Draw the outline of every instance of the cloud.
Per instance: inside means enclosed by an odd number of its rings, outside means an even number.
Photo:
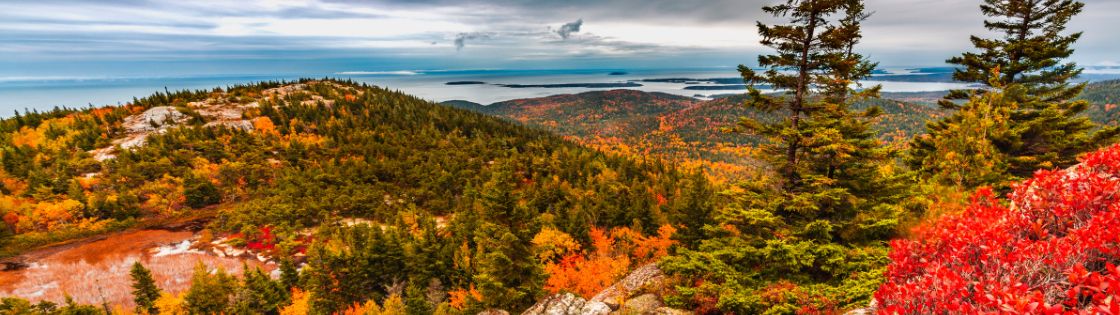
[[[35,68],[24,61],[33,60],[47,64],[78,60],[115,61],[233,58],[266,60],[278,56],[296,56],[311,63],[347,55],[379,60],[410,58],[428,63],[463,64],[486,61],[481,66],[502,67],[516,59],[547,60],[528,67],[537,67],[596,58],[611,58],[615,61],[646,58],[664,60],[658,65],[686,66],[750,62],[756,53],[766,51],[758,42],[755,20],[773,24],[782,20],[764,15],[759,8],[782,0],[296,0],[183,1],[123,0],[117,1],[41,0],[29,2],[0,2],[0,70],[0,76],[17,64],[33,73]],[[868,8],[878,13],[866,22],[861,51],[885,65],[910,66],[934,65],[971,48],[968,35],[986,35],[977,0],[867,0]],[[1120,45],[1106,28],[1120,9],[1120,0],[1084,0],[1087,9],[1070,23],[1070,31],[1085,31],[1073,59],[1083,64],[1098,64],[1116,60],[1114,51],[1120,51]],[[472,54],[458,53],[470,44]],[[576,20],[555,20],[559,18],[580,17]]]
[[[467,41],[470,40],[487,39],[491,38],[491,35],[483,33],[473,32],[467,33],[466,32],[457,34],[454,40],[454,44],[457,50],[462,50],[465,46]]]
[[[579,33],[583,22],[582,18],[576,21],[564,24],[554,32],[557,34],[563,39],[568,39],[572,33]]]

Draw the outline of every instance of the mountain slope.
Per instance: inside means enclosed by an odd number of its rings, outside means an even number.
[[[462,308],[498,307],[515,310],[527,307],[542,289],[544,261],[532,254],[538,232],[567,236],[566,249],[577,251],[590,242],[593,227],[626,229],[630,238],[659,235],[661,225],[680,222],[683,208],[711,196],[689,192],[709,185],[701,176],[688,176],[656,161],[644,161],[598,152],[546,132],[481,114],[434,104],[399,92],[342,81],[303,80],[298,82],[268,82],[222,89],[155,94],[123,106],[24,114],[0,121],[0,212],[6,225],[0,231],[0,247],[7,256],[51,242],[156,222],[161,218],[199,216],[212,222],[193,244],[206,254],[212,245],[233,246],[253,259],[278,260],[293,258],[306,263],[301,288],[310,291],[312,309],[333,311],[370,299],[383,300],[397,284],[441,293],[478,288],[486,300],[460,303]]]
[[[1120,104],[1120,80],[1105,81],[1089,83],[1078,99],[1090,101],[1090,106],[1084,113],[1095,122],[1106,125],[1116,126],[1120,121],[1120,108],[1116,105]]]
[[[746,95],[733,95],[708,101],[660,93],[649,93],[631,90],[613,90],[508,101],[482,106],[473,103],[445,102],[446,105],[469,109],[557,132],[585,144],[610,151],[664,157],[690,167],[701,167],[719,179],[733,180],[749,174],[759,164],[749,158],[749,147],[759,143],[760,139],[751,136],[724,132],[744,116],[768,116],[745,107]],[[904,140],[924,130],[925,121],[944,114],[941,110],[922,104],[888,100],[869,100],[856,103],[857,110],[878,105],[885,113],[875,125],[886,141],[897,142]]]

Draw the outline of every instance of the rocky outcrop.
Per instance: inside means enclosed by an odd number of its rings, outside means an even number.
[[[617,309],[629,298],[643,287],[651,286],[658,286],[663,282],[664,278],[663,274],[656,264],[648,264],[635,270],[618,282],[605,289],[590,299],[591,301],[602,302],[612,307],[612,309]]]
[[[661,298],[654,294],[647,293],[626,300],[618,310],[618,313],[623,314],[653,314],[655,311],[664,306],[661,300]]]
[[[604,315],[609,314],[612,310],[609,306],[601,302],[588,301],[571,293],[559,293],[551,296],[542,300],[521,314],[524,315],[566,315],[573,314]]]
[[[688,315],[694,312],[665,307],[661,297],[655,293],[663,284],[665,277],[656,264],[648,264],[633,271],[621,280],[601,291],[589,300],[583,298],[571,293],[563,293],[550,296],[540,301],[525,311],[522,315],[564,315],[587,314],[594,315],[617,314],[645,314]]]

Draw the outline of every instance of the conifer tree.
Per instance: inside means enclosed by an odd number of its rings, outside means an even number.
[[[763,73],[744,66],[738,67],[749,88],[748,107],[772,113],[781,113],[784,118],[767,120],[741,118],[737,131],[767,136],[763,157],[769,160],[777,177],[745,183],[742,194],[733,195],[736,201],[717,213],[718,223],[704,227],[708,235],[695,250],[683,249],[660,265],[668,273],[684,277],[697,286],[680,290],[694,301],[717,299],[714,305],[683,305],[696,308],[719,308],[722,312],[746,314],[808,312],[832,313],[847,305],[816,304],[820,301],[837,301],[849,305],[865,304],[877,286],[886,251],[881,242],[894,235],[902,212],[896,204],[901,195],[892,169],[892,152],[881,144],[870,124],[881,112],[876,106],[859,112],[851,109],[854,99],[878,97],[879,86],[857,89],[859,80],[869,77],[876,66],[854,50],[861,39],[860,23],[869,17],[861,0],[788,0],[762,9],[775,17],[787,19],[787,25],[757,25],[763,44],[777,53],[758,57]],[[758,85],[780,90],[782,94],[763,94]],[[772,299],[761,296],[764,291],[767,295],[801,297],[794,299]]]
[[[915,167],[928,173],[926,178],[931,182],[952,187],[973,187],[1000,182],[1007,172],[1007,157],[996,148],[996,143],[1004,143],[1013,141],[1017,132],[1014,128],[1020,128],[1024,126],[1013,126],[1010,120],[1011,109],[1017,106],[1011,103],[1021,94],[1027,92],[1020,84],[1006,90],[995,79],[993,84],[997,89],[988,93],[974,95],[970,101],[961,107],[956,119],[944,121],[939,132],[920,137],[921,150],[927,150],[932,153],[919,160],[912,161]]]
[[[235,294],[231,312],[235,314],[248,314],[253,313],[276,314],[282,306],[288,303],[288,292],[280,282],[273,280],[258,267],[254,268],[250,268],[243,263],[243,269],[242,284]]]
[[[1113,127],[1100,128],[1082,114],[1088,107],[1087,101],[1074,100],[1086,85],[1070,83],[1083,71],[1074,63],[1065,61],[1074,51],[1071,46],[1080,38],[1081,33],[1064,34],[1068,22],[1083,10],[1083,3],[1071,0],[986,0],[980,7],[983,14],[991,18],[983,23],[987,29],[1002,35],[998,38],[971,37],[972,44],[980,51],[963,53],[946,61],[961,67],[952,74],[955,80],[986,85],[988,89],[975,91],[952,90],[940,104],[945,108],[962,109],[954,100],[968,99],[971,95],[993,89],[1019,89],[1023,91],[1004,95],[1016,98],[1000,103],[1010,107],[1009,123],[1014,133],[1002,139],[989,139],[999,152],[1007,158],[1006,175],[993,177],[991,181],[978,181],[977,185],[995,184],[1029,176],[1038,169],[1066,167],[1075,163],[1078,155],[1115,141],[1120,133],[1120,129]],[[938,173],[937,169],[921,169],[942,156],[935,155],[935,144],[929,142],[959,125],[963,114],[959,112],[927,126],[931,137],[917,137],[912,144],[910,165],[928,176]],[[993,69],[997,75],[992,78]]]
[[[279,281],[286,292],[291,290],[293,288],[297,288],[299,283],[299,273],[294,264],[290,258],[282,259],[279,267],[280,273],[280,277]]]
[[[768,68],[763,74],[740,65],[740,71],[750,88],[749,106],[759,110],[784,113],[787,118],[773,122],[743,117],[739,127],[740,131],[768,136],[771,142],[766,146],[767,157],[780,172],[780,203],[774,211],[793,225],[808,224],[803,227],[823,228],[838,237],[862,209],[871,208],[894,196],[885,186],[890,182],[879,170],[890,162],[888,149],[881,145],[871,127],[872,120],[882,112],[876,106],[860,112],[850,109],[853,99],[878,97],[879,86],[853,91],[859,80],[869,77],[876,65],[853,50],[861,38],[860,23],[869,16],[860,0],[816,0],[811,1],[791,1],[762,9],[778,17],[789,17],[790,24],[769,26],[760,23],[758,28],[763,44],[776,50],[776,54],[759,56],[759,65]],[[755,84],[765,84],[775,89],[786,90],[785,95],[766,95],[756,88]]]
[[[133,284],[132,283],[134,301],[137,306],[137,313],[155,314],[159,311],[155,308],[155,301],[161,296],[161,290],[155,284],[150,271],[138,261],[133,264],[130,273]]]
[[[231,302],[231,296],[237,288],[237,282],[235,278],[227,274],[224,270],[220,268],[212,275],[205,264],[199,262],[194,269],[194,273],[191,280],[191,286],[184,296],[187,307],[192,314],[214,314],[224,312]]]
[[[488,308],[511,309],[521,309],[530,306],[543,285],[542,268],[531,249],[531,240],[540,229],[534,218],[536,215],[517,201],[514,183],[518,182],[509,166],[503,165],[495,172],[491,179],[483,185],[476,208],[481,214],[483,220],[480,228],[475,233],[475,242],[478,247],[475,281],[483,297],[482,305]]]

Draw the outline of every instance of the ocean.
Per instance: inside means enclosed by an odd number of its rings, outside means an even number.
[[[302,77],[319,78],[327,77],[353,80],[400,91],[433,101],[462,100],[485,104],[515,99],[621,88],[667,93],[700,98],[708,98],[718,95],[744,92],[740,82],[735,79],[739,74],[732,68],[705,68],[701,69],[635,69],[517,70],[491,69],[459,70],[368,71],[358,70],[336,72],[265,75],[234,75],[167,77],[87,77],[77,78],[55,77],[0,77],[0,116],[9,117],[17,110],[48,110],[55,107],[80,107],[124,104],[136,97],[148,96],[156,91],[190,89],[209,89],[236,84],[272,80],[294,80]],[[874,78],[867,84],[882,84],[884,92],[911,92],[936,91],[966,87],[966,84],[947,82],[919,82],[881,81]],[[888,73],[910,73],[910,69],[891,69]]]

